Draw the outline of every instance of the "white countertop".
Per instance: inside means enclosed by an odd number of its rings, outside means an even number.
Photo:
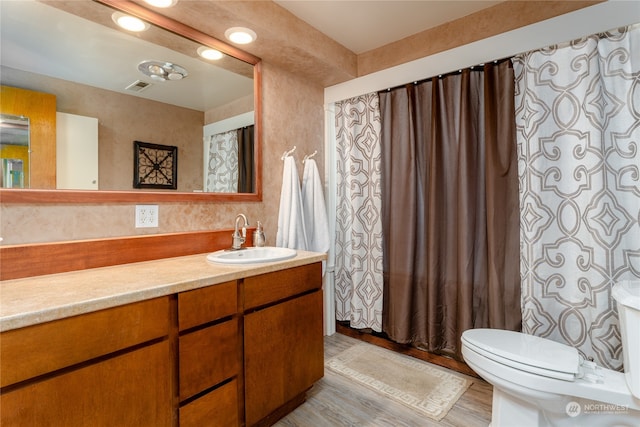
[[[224,282],[318,262],[326,259],[326,254],[312,252],[298,251],[296,257],[287,260],[265,263],[229,265],[217,264],[207,261],[206,254],[201,254],[84,270],[4,281],[0,281],[0,332],[19,328],[126,304],[177,293]]]

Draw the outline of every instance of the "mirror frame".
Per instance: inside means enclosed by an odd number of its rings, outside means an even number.
[[[138,17],[148,22],[178,35],[219,50],[226,54],[253,65],[254,69],[254,100],[255,132],[254,136],[255,186],[256,191],[252,193],[210,193],[130,191],[95,190],[19,189],[0,189],[0,202],[5,203],[84,203],[153,202],[159,203],[166,202],[257,202],[262,201],[262,124],[261,59],[225,43],[217,39],[178,21],[155,12],[128,0],[94,0],[107,6]]]

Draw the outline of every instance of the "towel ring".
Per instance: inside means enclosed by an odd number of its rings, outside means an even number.
[[[290,155],[296,150],[296,146],[294,145],[292,149],[284,152],[281,158],[281,160],[283,160]]]
[[[315,150],[312,154],[308,155],[305,155],[303,159],[303,163],[307,162],[305,161],[313,157],[317,154],[317,150]]]

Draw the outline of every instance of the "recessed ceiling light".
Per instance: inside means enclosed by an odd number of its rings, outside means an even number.
[[[198,56],[199,55],[204,58],[210,60],[218,60],[222,58],[224,56],[222,52],[205,46],[202,46],[197,49]]]
[[[247,44],[252,42],[256,40],[257,36],[255,32],[250,29],[242,27],[232,27],[225,31],[225,35],[227,39],[237,44]]]
[[[138,32],[144,31],[150,28],[150,24],[136,17],[124,14],[120,12],[115,12],[112,14],[112,18],[115,23],[122,28],[129,31]]]
[[[177,4],[178,0],[145,0],[145,2],[152,6],[160,8],[166,8],[171,7]]]

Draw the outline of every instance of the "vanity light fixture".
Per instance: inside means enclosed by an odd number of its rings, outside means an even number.
[[[225,30],[225,37],[232,42],[238,44],[247,44],[252,42],[256,40],[257,36],[255,32],[249,28],[241,27],[233,27]]]
[[[146,3],[152,6],[160,8],[166,8],[175,6],[177,4],[178,0],[145,0]]]
[[[122,28],[129,31],[136,32],[146,31],[150,28],[150,24],[136,17],[129,15],[124,14],[120,12],[115,12],[112,14],[112,18],[115,23]]]
[[[188,73],[186,69],[176,64],[160,61],[148,60],[140,63],[138,66],[139,71],[157,81],[177,81],[187,77]]]
[[[205,46],[200,46],[197,50],[198,55],[205,59],[212,60],[218,60],[222,58],[223,58],[224,54],[223,53],[219,51]]]

